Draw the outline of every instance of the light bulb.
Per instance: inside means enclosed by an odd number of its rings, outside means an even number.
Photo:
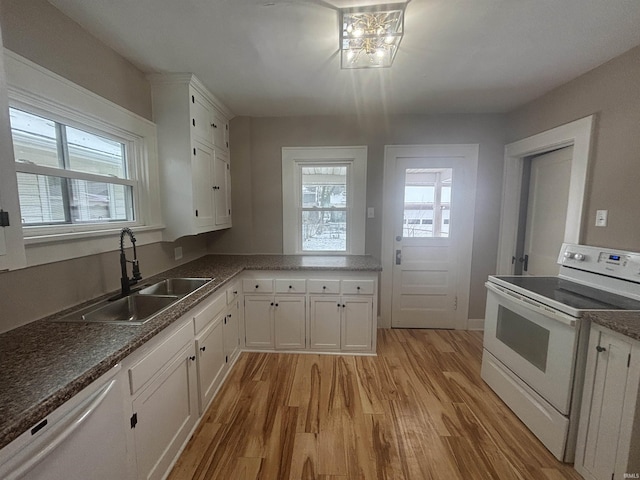
[[[385,50],[382,48],[378,48],[375,53],[378,58],[383,58],[385,55]]]
[[[360,27],[353,32],[353,35],[356,37],[361,37],[363,34],[364,33],[362,29]]]

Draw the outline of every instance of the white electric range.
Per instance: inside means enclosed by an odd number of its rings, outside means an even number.
[[[620,310],[640,311],[640,253],[579,245],[563,244],[557,261],[561,265],[559,276],[490,276],[486,285],[488,293],[485,320],[482,378],[560,461],[573,462],[574,457],[588,341],[589,326],[582,316],[585,311]]]

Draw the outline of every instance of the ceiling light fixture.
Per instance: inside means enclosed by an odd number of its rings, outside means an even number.
[[[341,33],[340,38],[341,60],[341,68],[346,69],[391,67],[404,32],[404,8],[406,4],[400,3],[345,9],[340,9],[341,19]]]

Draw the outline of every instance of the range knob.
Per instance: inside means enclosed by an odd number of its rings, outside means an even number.
[[[577,261],[583,261],[585,259],[585,255],[581,253],[576,253],[573,258]]]
[[[564,257],[567,259],[571,259],[573,258],[575,254],[574,253],[569,251],[565,251],[564,253]]]

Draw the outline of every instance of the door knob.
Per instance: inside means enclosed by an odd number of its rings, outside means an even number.
[[[403,237],[399,235],[395,237],[396,241],[401,241]]]

